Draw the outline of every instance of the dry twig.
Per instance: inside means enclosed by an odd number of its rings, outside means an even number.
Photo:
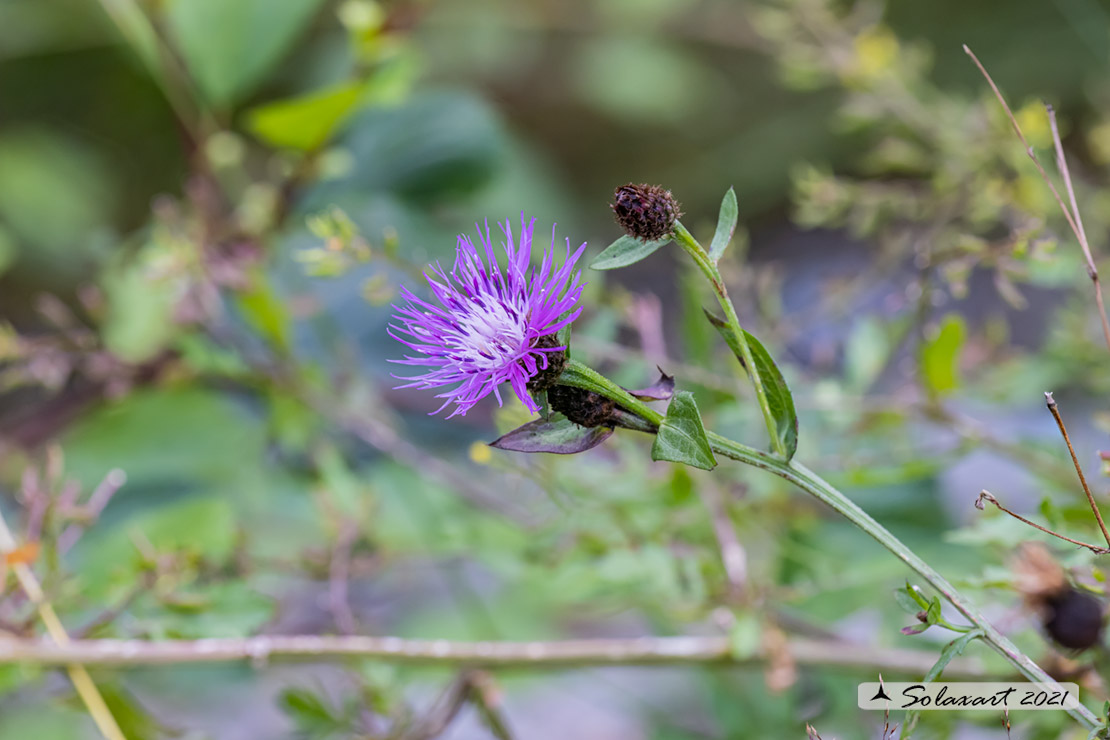
[[[1056,403],[1051,392],[1045,392],[1046,403],[1047,407],[1052,414],[1064,439],[1080,482],[1085,493],[1093,513],[1103,534],[1108,546],[1110,546],[1110,536],[1100,511],[1086,480]]]
[[[1079,212],[1073,186],[1060,139],[1054,110],[1051,105],[1045,104],[1052,130],[1057,164],[1065,183],[1069,197],[1070,207],[1065,204],[1056,187],[1047,174],[1021,129],[1014,115],[997,86],[983,65],[966,44],[962,48],[971,58],[987,81],[1008,117],[1018,137],[1026,149],[1027,154],[1036,166],[1042,178],[1049,188],[1081,246],[1087,263],[1087,271],[1094,287],[1096,302],[1105,342],[1110,350],[1110,321],[1106,313],[1098,272],[1092,255]]]
[[[1004,507],[990,492],[982,490],[975,503],[976,508],[984,510],[984,502],[989,502],[1006,514],[1020,521],[1041,531],[1068,542],[1088,549],[1097,554],[1110,554],[1110,549],[1072,539],[1036,523]]]

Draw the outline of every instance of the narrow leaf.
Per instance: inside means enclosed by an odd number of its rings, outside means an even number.
[[[600,427],[588,428],[577,425],[557,413],[549,420],[541,419],[530,422],[506,434],[489,444],[493,447],[505,450],[532,453],[573,454],[588,450],[600,444],[615,431],[609,427]]]
[[[709,444],[701,418],[692,393],[688,391],[682,391],[675,395],[659,428],[651,453],[653,460],[676,462],[711,471],[717,464]]]
[[[943,649],[937,661],[925,676],[923,682],[935,681],[953,658],[961,654],[969,643],[973,640],[984,635],[981,629],[976,629],[964,634],[946,645]]]
[[[782,374],[768,351],[754,335],[744,329],[744,334],[761,380],[773,416],[776,422],[776,431],[784,445],[787,460],[791,459],[796,452],[798,441],[798,420],[791,392]],[[727,322],[705,309],[706,317],[719,331],[742,366],[744,365],[739,345],[729,330]]]
[[[627,390],[630,394],[640,400],[648,401],[657,400],[655,401],[668,400],[673,397],[675,388],[675,378],[666,374],[661,368],[658,368],[661,376],[657,382],[645,388],[634,390]]]
[[[644,241],[625,235],[616,240],[592,261],[590,268],[597,270],[611,270],[631,265],[644,259],[671,241],[670,237],[654,241]]]
[[[911,585],[907,579],[905,586],[905,592],[914,599],[921,609],[928,609],[930,603],[916,586]]]
[[[911,594],[907,592],[910,588],[908,585],[906,588],[895,591],[895,599],[899,607],[908,614],[915,615],[921,610],[921,607]]]
[[[732,239],[738,220],[738,204],[734,189],[731,186],[725,195],[721,205],[715,233],[709,249],[709,258],[715,263],[719,260]]]

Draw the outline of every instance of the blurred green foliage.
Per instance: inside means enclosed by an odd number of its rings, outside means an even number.
[[[950,635],[902,635],[905,567],[851,527],[759,471],[727,463],[708,473],[651,461],[647,438],[624,432],[574,459],[493,451],[483,443],[529,420],[521,406],[485,407],[462,420],[429,419],[430,394],[394,390],[387,359],[401,353],[384,332],[398,283],[418,290],[424,264],[450,261],[456,233],[523,212],[596,255],[618,235],[605,205],[614,186],[630,181],[664,182],[685,204],[684,222],[709,245],[721,193],[733,187],[741,228],[719,264],[744,320],[782,370],[801,416],[800,455],[994,613],[1017,613],[1019,600],[1006,561],[1016,543],[1037,533],[997,512],[970,512],[972,491],[1018,479],[1030,517],[1087,540],[1097,531],[1038,395],[1055,387],[1088,462],[1108,422],[1098,401],[1110,387],[1083,261],[1049,193],[958,43],[968,42],[993,72],[1043,162],[1053,161],[1042,97],[1057,104],[1085,222],[1099,252],[1110,228],[1106,9],[1092,0],[916,4],[814,0],[604,0],[575,2],[304,0],[6,0],[0,11],[0,509],[21,536],[44,544],[33,565],[68,629],[85,637],[189,638],[347,631],[438,639],[522,639],[726,633],[740,658],[790,636],[854,639],[878,658],[886,648],[918,648],[934,659]],[[450,676],[445,670],[319,664],[288,671],[261,666],[100,670],[94,676],[128,737],[414,737]],[[693,402],[712,428],[758,445],[764,430],[753,400],[735,381],[736,360],[701,312],[710,294],[667,247],[621,273],[591,272],[573,353],[631,388],[651,380],[656,362],[678,378],[680,394],[657,457],[712,462],[684,431]],[[649,670],[567,676],[627,737],[803,737],[808,721],[826,738],[876,737],[882,719],[856,710],[853,695],[866,670],[804,668],[779,651],[779,666],[676,668],[678,689],[658,687]],[[53,669],[0,665],[0,738],[93,738],[92,725]],[[504,716],[525,737],[539,737],[559,712],[558,736],[601,736],[570,712],[560,676],[504,673]],[[42,634],[33,607],[5,571],[0,582],[0,636]],[[984,737],[1004,737],[994,716],[928,714],[915,737],[958,737],[974,724]],[[1061,715],[1044,711],[1016,722],[1025,738],[1080,737]],[[1028,619],[1008,627],[1035,659],[1062,661]],[[1102,591],[1106,574],[1088,552],[1060,556],[1086,586]],[[458,736],[496,734],[497,710],[470,699],[477,716]],[[721,556],[732,539],[745,557],[742,583]],[[1003,663],[975,642],[965,652],[1001,672]]]

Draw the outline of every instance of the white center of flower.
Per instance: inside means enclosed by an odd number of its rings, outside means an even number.
[[[476,302],[468,312],[457,319],[458,334],[449,341],[455,355],[461,361],[479,370],[495,370],[517,360],[526,347],[525,336],[525,322],[516,309],[496,300]]]

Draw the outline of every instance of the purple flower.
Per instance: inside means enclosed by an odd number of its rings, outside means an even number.
[[[516,243],[508,220],[502,225],[506,263],[504,271],[498,265],[487,222],[484,233],[479,225],[480,249],[467,236],[459,235],[454,267],[448,275],[438,262],[424,274],[439,306],[423,300],[402,286],[400,293],[406,304],[394,306],[396,323],[389,326],[390,335],[419,354],[392,361],[427,369],[423,374],[399,379],[413,381],[397,387],[449,388],[436,396],[447,400],[434,414],[453,403],[457,406],[450,416],[463,415],[491,391],[501,405],[500,385],[506,381],[532,414],[539,411],[527,388],[529,381],[549,367],[549,353],[564,353],[566,346],[555,346],[552,335],[576,319],[582,309],[576,305],[582,293],[581,272],[571,273],[586,244],[572,254],[568,240],[565,260],[560,268],[554,268],[554,231],[551,247],[544,249],[541,267],[531,266],[533,221],[526,224],[522,213],[520,237]]]

